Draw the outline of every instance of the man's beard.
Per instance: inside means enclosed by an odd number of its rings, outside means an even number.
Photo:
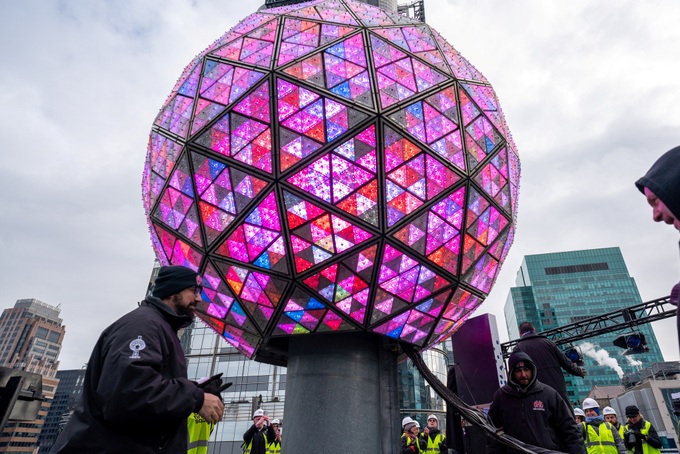
[[[181,295],[177,294],[172,296],[172,300],[171,301],[175,310],[176,314],[179,316],[190,317],[192,320],[195,316],[195,307],[191,305],[184,307],[181,306],[182,299]]]

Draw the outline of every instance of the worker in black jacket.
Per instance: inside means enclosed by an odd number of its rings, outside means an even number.
[[[585,369],[578,366],[566,357],[566,355],[551,341],[544,336],[535,333],[535,327],[529,322],[524,322],[520,324],[519,330],[521,337],[513,351],[521,351],[527,353],[532,359],[537,369],[537,377],[541,382],[553,388],[560,394],[567,404],[571,406],[567,392],[566,385],[562,369],[572,375],[581,377],[585,376]]]
[[[585,454],[584,441],[574,419],[570,408],[555,390],[536,379],[536,367],[531,358],[524,352],[513,352],[508,360],[508,384],[496,391],[489,409],[488,416],[497,429],[502,430],[508,435],[530,445],[571,454]],[[517,452],[494,439],[488,438],[487,454],[511,454]]]
[[[158,453],[187,454],[187,418],[194,411],[211,424],[219,421],[223,413],[223,404],[220,398],[203,390],[198,384],[188,379],[185,359],[176,331],[191,324],[202,290],[200,276],[193,270],[179,266],[160,267],[151,296],[146,298],[139,307],[116,321],[101,334],[88,363],[85,377],[82,401],[54,445],[52,453],[58,454],[81,453],[113,454],[124,453],[146,454]]]
[[[651,423],[645,420],[640,414],[637,405],[626,406],[625,412],[628,422],[624,428],[624,443],[629,453],[636,454],[658,454],[663,446],[657,432]]]
[[[269,452],[268,445],[275,440],[276,436],[275,430],[270,423],[269,416],[265,415],[263,409],[257,409],[253,415],[253,423],[249,429],[243,434],[244,444],[244,454],[265,454]]]

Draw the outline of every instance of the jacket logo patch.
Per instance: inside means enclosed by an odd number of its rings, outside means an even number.
[[[535,400],[533,404],[533,409],[536,411],[545,411],[544,405],[542,401],[538,400]]]
[[[141,358],[139,352],[145,348],[146,346],[145,342],[142,340],[142,336],[138,336],[137,339],[132,340],[129,345],[130,350],[132,350],[132,354],[129,358],[133,359],[137,359]]]

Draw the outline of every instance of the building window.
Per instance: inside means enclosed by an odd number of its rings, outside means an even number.
[[[601,263],[597,263],[577,265],[565,266],[553,267],[545,268],[545,274],[548,275],[564,274],[586,272],[597,271],[610,270],[607,262],[603,262]]]

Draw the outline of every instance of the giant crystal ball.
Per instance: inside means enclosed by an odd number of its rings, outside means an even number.
[[[245,355],[266,361],[285,360],[289,336],[368,331],[425,348],[448,338],[489,293],[513,239],[519,178],[518,156],[493,89],[482,75],[431,27],[397,14],[349,0],[324,0],[267,10],[250,15],[189,63],[155,120],[150,136],[142,192],[155,251],[161,263],[189,266],[204,276],[202,319]]]

